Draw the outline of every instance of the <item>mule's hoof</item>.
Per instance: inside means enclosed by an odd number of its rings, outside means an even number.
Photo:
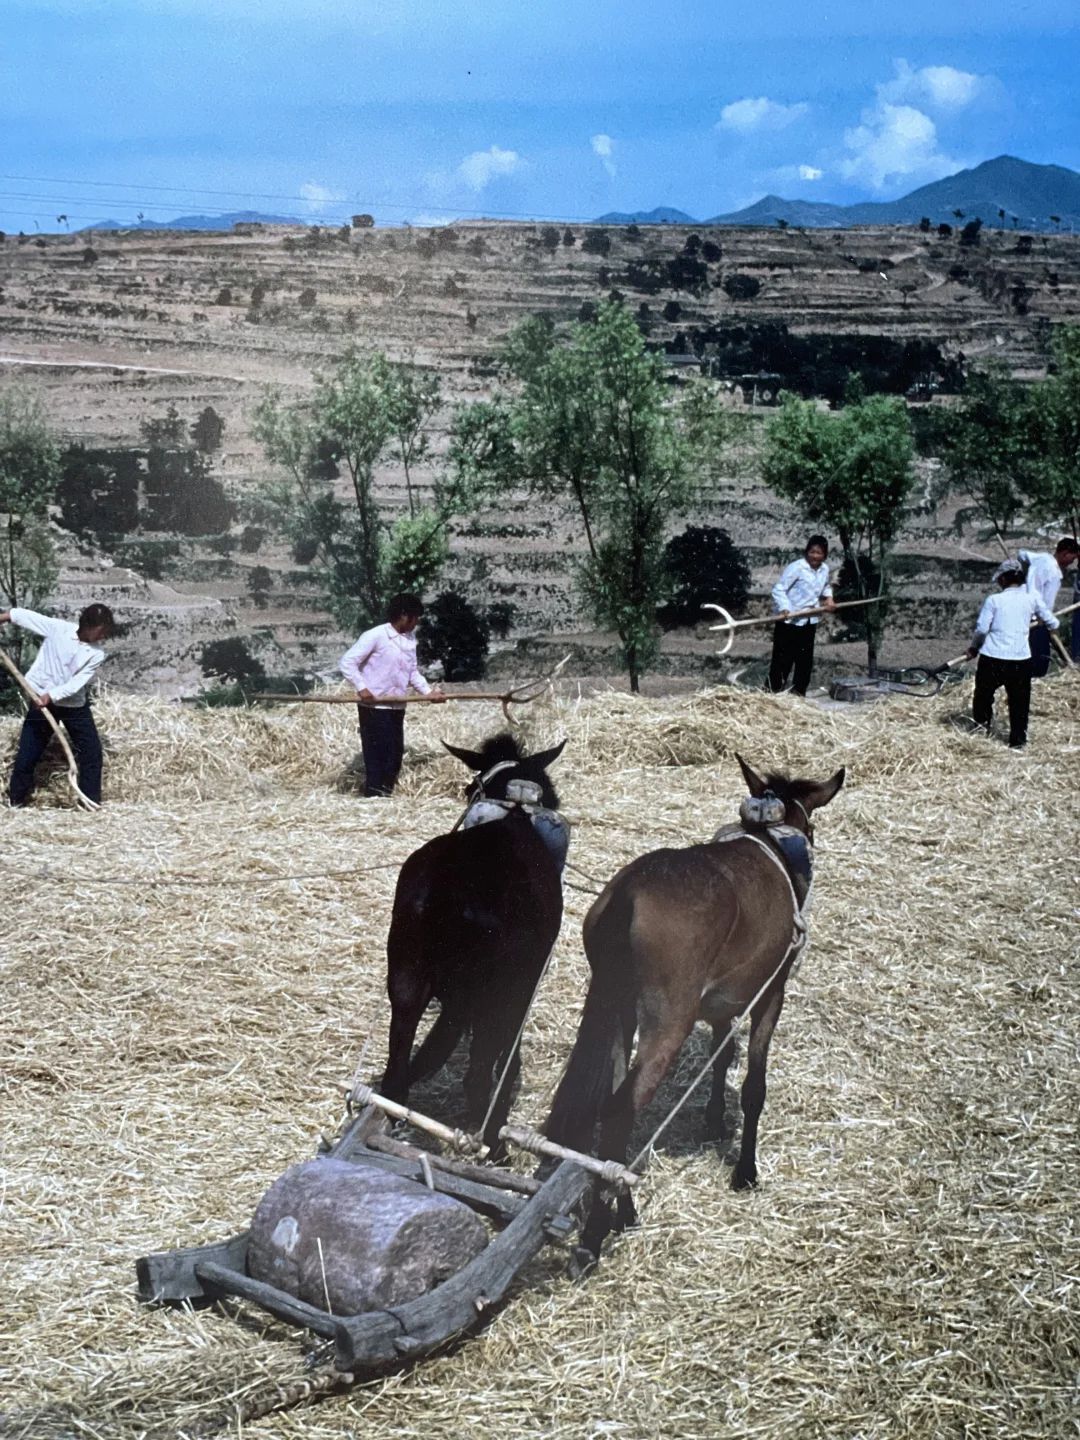
[[[567,1275],[572,1281],[579,1282],[584,1280],[598,1266],[600,1256],[583,1245],[576,1245],[571,1248],[567,1262]]]
[[[732,1179],[732,1190],[741,1191],[756,1189],[758,1185],[758,1179],[756,1171],[748,1173],[742,1171],[736,1166]]]

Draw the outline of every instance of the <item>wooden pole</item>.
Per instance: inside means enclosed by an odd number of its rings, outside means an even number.
[[[380,1095],[367,1085],[357,1084],[343,1087],[354,1104],[374,1106],[393,1118],[402,1120],[451,1145],[460,1152],[477,1154],[483,1159],[489,1151],[477,1138],[446,1126],[422,1114]]]
[[[252,700],[280,702],[334,704],[355,704],[369,707],[388,704],[437,704],[446,701],[493,701],[512,704],[515,699],[514,693],[478,692],[447,693],[437,696],[418,695],[414,696],[386,695],[362,701],[357,694],[307,695],[261,692],[251,696]]]
[[[511,1142],[535,1154],[570,1161],[598,1176],[606,1183],[628,1187],[638,1184],[643,1177],[617,1161],[600,1159],[568,1148],[551,1141],[532,1128],[504,1125],[499,1132],[500,1138]]]
[[[13,677],[38,711],[43,715],[55,734],[67,759],[67,778],[79,804],[89,810],[96,810],[101,807],[82,792],[78,782],[78,765],[70,745],[60,726],[48,708],[40,705],[40,696],[29,684],[7,654],[0,648],[0,661]]]
[[[726,642],[718,654],[723,655],[729,652],[733,643],[735,630],[741,628],[788,623],[800,619],[828,615],[843,609],[883,602],[888,597],[881,595],[857,600],[838,602],[831,607],[815,607],[781,614],[735,620],[723,606],[707,601],[702,608],[714,609],[721,617],[722,624],[709,627],[711,632],[721,632],[727,635]]]

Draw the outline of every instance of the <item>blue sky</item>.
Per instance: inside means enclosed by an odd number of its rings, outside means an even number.
[[[889,0],[657,3],[608,0],[333,0],[0,0],[0,229],[56,229],[59,213],[71,224],[253,209],[330,222],[367,209],[383,224],[477,214],[585,219],[607,210],[673,205],[702,218],[748,204],[766,193],[843,202],[888,198],[1001,153],[1080,170],[1080,9],[1075,0]]]

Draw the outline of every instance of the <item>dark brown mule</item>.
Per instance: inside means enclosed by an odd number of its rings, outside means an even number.
[[[487,1144],[498,1149],[498,1130],[505,1122],[520,1066],[519,1032],[545,964],[560,930],[563,899],[559,864],[525,813],[515,808],[503,819],[436,837],[409,856],[399,873],[387,943],[388,991],[392,1007],[388,1063],[381,1089],[387,1097],[404,1103],[411,1085],[436,1073],[450,1057],[464,1031],[471,1028],[472,1036],[465,1090],[470,1129],[483,1123],[497,1075],[507,1069],[485,1131]],[[480,752],[445,747],[479,775],[469,788],[469,798],[503,799],[510,781],[526,779],[540,786],[543,806],[556,810],[559,801],[546,771],[566,742],[532,756],[522,756],[512,735],[499,735],[487,741]],[[432,998],[441,1002],[441,1013],[413,1057],[409,1054],[422,1016]]]
[[[591,1151],[596,1123],[600,1122],[599,1157],[625,1162],[633,1121],[651,1099],[699,1018],[710,1023],[717,1046],[753,999],[747,1073],[741,1095],[744,1124],[741,1150],[732,1181],[736,1190],[756,1184],[756,1132],[766,1093],[765,1073],[769,1043],[783,1004],[785,983],[797,953],[795,904],[805,902],[809,882],[765,833],[759,839],[730,826],[734,838],[677,849],[661,849],[640,857],[614,875],[584,921],[584,944],[592,974],[578,1036],[545,1129],[550,1139],[579,1150]],[[738,756],[751,795],[761,800],[771,794],[783,805],[783,823],[812,840],[811,814],[834,798],[845,780],[843,768],[825,783],[772,774],[762,779]],[[706,1138],[723,1139],[726,1075],[733,1047],[729,1043],[718,1056],[705,1121]],[[606,1202],[597,1201],[583,1239],[596,1254],[611,1222]],[[628,1193],[619,1196],[619,1223],[632,1223],[635,1213]],[[629,1061],[636,1031],[639,1039],[633,1065]]]

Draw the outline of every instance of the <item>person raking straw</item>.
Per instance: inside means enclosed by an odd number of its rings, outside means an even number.
[[[357,692],[358,704],[360,734],[368,797],[389,797],[395,785],[403,762],[405,707],[403,701],[409,687],[435,701],[446,700],[441,690],[433,689],[417,669],[415,629],[423,613],[423,603],[417,595],[404,592],[389,601],[387,622],[366,631],[339,661],[340,672],[353,684]]]
[[[97,602],[84,608],[77,623],[46,616],[18,606],[0,613],[0,624],[12,623],[43,638],[43,643],[25,678],[38,697],[25,717],[8,789],[9,803],[14,807],[25,806],[33,788],[35,769],[54,733],[41,712],[47,709],[67,730],[77,762],[80,789],[89,800],[100,804],[103,766],[102,747],[90,705],[90,685],[106,654],[97,646],[113,632],[115,622],[110,608]]]
[[[975,723],[992,733],[994,699],[998,689],[1005,687],[1010,725],[1009,746],[1015,749],[1023,748],[1027,741],[1032,672],[1029,633],[1032,621],[1037,618],[1052,631],[1058,629],[1059,621],[1038,593],[1024,588],[1025,566],[1019,559],[1008,559],[999,566],[994,576],[1001,593],[988,595],[980,612],[972,642],[967,652],[969,660],[978,657],[972,711]]]

